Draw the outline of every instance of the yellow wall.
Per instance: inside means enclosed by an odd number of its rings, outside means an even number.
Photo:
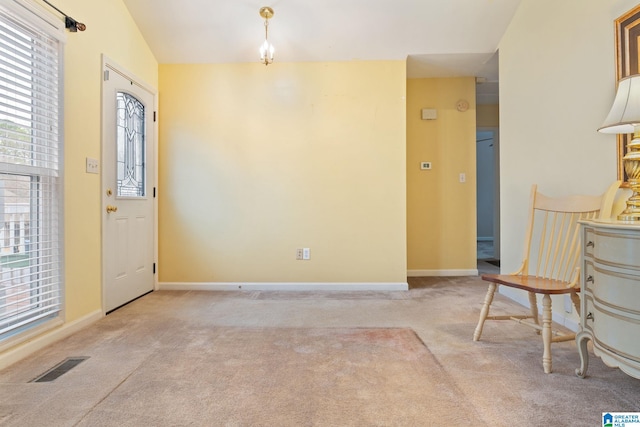
[[[476,115],[475,104],[475,81],[473,78],[407,79],[407,223],[408,267],[409,273],[430,274],[446,274],[448,270],[467,270],[472,271],[476,269],[476,180],[475,151]],[[437,120],[421,120],[421,111],[424,107],[437,109]],[[470,107],[466,112],[457,112],[456,103],[461,99],[468,100]],[[420,161],[432,161],[432,170],[420,170]],[[459,183],[459,173],[466,173],[466,183]]]
[[[65,123],[64,128],[65,174],[64,181],[65,203],[65,309],[67,321],[72,321],[101,308],[101,237],[100,176],[85,173],[85,157],[101,158],[101,54],[105,54],[152,86],[157,87],[157,63],[121,0],[57,0],[56,6],[87,26],[86,32],[67,33],[67,43],[65,49],[64,111]]]
[[[338,62],[334,63],[276,63],[267,67],[259,64],[200,65],[160,65],[159,264],[160,282],[406,282],[405,196],[405,104],[406,78],[404,61]],[[295,261],[295,248],[310,247],[310,261]]]

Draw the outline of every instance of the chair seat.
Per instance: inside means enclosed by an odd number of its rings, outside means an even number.
[[[526,275],[510,275],[489,274],[481,276],[483,280],[498,284],[525,290],[531,292],[543,294],[568,294],[581,291],[577,283],[575,287],[568,286],[568,282],[557,280]]]

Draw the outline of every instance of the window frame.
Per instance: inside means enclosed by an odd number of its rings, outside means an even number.
[[[42,179],[55,179],[56,197],[52,198],[39,197],[30,199],[30,203],[36,201],[37,211],[41,210],[43,204],[50,204],[47,209],[54,205],[55,212],[58,217],[53,226],[58,242],[56,261],[58,265],[58,310],[40,320],[37,317],[27,324],[3,335],[0,339],[0,352],[5,350],[64,323],[65,315],[65,281],[64,206],[64,50],[66,35],[62,20],[41,5],[31,0],[8,0],[0,4],[0,10],[33,30],[57,41],[57,66],[58,70],[57,89],[57,117],[53,116],[53,121],[57,123],[57,170],[49,168],[31,165],[24,165],[11,162],[3,162],[0,166],[0,173],[31,177],[32,185],[39,186]],[[35,224],[30,216],[27,221],[31,227]],[[29,228],[31,233],[35,233],[34,228]]]

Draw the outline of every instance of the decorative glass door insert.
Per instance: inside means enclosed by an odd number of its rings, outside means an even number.
[[[145,172],[145,107],[138,99],[129,93],[117,92],[116,98],[117,120],[116,144],[117,150],[117,197],[145,197],[146,193]]]

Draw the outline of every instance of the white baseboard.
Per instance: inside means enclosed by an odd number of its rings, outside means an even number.
[[[453,270],[408,270],[407,273],[408,277],[417,277],[440,276],[444,277],[447,276],[478,276],[478,269],[455,269]]]
[[[330,282],[326,283],[308,282],[286,282],[282,283],[266,282],[252,282],[254,283],[238,282],[225,283],[219,282],[160,282],[158,285],[159,290],[198,290],[215,291],[226,290],[277,291],[404,291],[408,290],[408,283],[404,282],[374,283],[342,283]]]
[[[558,319],[556,319],[556,315],[554,314],[552,315],[553,321],[554,321],[560,324],[563,324],[565,327],[574,332],[578,332],[579,330],[579,324],[574,321],[574,320],[567,318],[559,316],[558,315]]]
[[[48,324],[44,324],[40,327],[27,332],[19,337],[17,337],[20,341],[15,341],[13,346],[0,353],[0,369],[3,369],[57,341],[61,340],[101,319],[104,315],[101,310],[97,310],[71,322],[62,324],[60,320],[55,320]]]

